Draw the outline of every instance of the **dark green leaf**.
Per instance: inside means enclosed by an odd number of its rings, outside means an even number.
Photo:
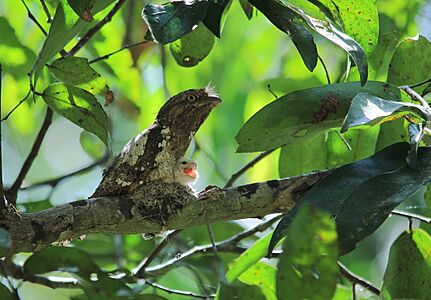
[[[317,135],[325,133],[328,129],[340,127],[353,99],[358,93],[365,92],[386,99],[396,101],[412,101],[399,88],[385,83],[377,82],[369,82],[362,88],[359,83],[340,83],[296,91],[281,97],[264,107],[248,120],[237,134],[236,139],[239,145],[237,152],[250,152],[263,151],[294,143],[305,143]]]
[[[98,275],[98,280],[89,282],[87,281],[81,283],[83,287],[85,292],[89,299],[94,300],[119,299],[141,299],[138,295],[134,295],[132,290],[120,279],[114,279],[107,276],[109,275],[102,273]]]
[[[89,22],[93,21],[93,16],[91,12],[91,9],[94,4],[97,0],[67,0],[69,4],[78,16],[83,20],[87,22]]]
[[[82,128],[96,135],[108,146],[108,121],[107,116],[101,105],[92,94],[82,89],[70,85],[59,83],[48,85],[43,93],[42,97],[51,109],[68,119]]]
[[[240,282],[236,282],[232,284],[228,285],[220,281],[220,286],[218,290],[216,295],[215,300],[230,300],[234,299],[243,300],[251,299],[256,300],[265,300],[265,297],[257,286],[251,286]]]
[[[178,64],[184,67],[189,67],[197,65],[201,61],[208,55],[212,48],[214,44],[214,37],[208,29],[200,23],[193,31],[185,35],[180,39],[170,44],[170,50],[173,56]]]
[[[405,102],[388,101],[367,93],[359,93],[352,101],[349,110],[341,128],[341,132],[344,132],[353,127],[363,125],[373,125],[396,119],[408,115],[412,118],[416,117],[417,122],[423,122],[428,119],[429,114],[423,106],[417,104]]]
[[[209,3],[206,14],[202,21],[203,23],[216,37],[221,38],[221,20],[224,12],[227,6],[231,0],[209,0]]]
[[[48,67],[51,72],[58,80],[67,84],[76,86],[89,92],[93,94],[97,94],[104,95],[109,90],[106,83],[106,80],[91,67],[88,62],[88,58],[74,57],[68,57],[66,58],[61,58],[54,61],[52,65],[48,65]]]
[[[196,1],[194,2],[180,1],[160,5],[148,3],[144,8],[142,15],[147,24],[153,39],[161,44],[166,44],[175,41],[191,31],[204,17],[207,11],[208,5],[208,1]]]
[[[309,205],[303,205],[294,219],[288,230],[288,234],[283,249],[283,253],[279,259],[277,277],[277,291],[278,299],[330,299],[335,291],[338,276],[339,272],[337,263],[338,255],[337,234],[334,222],[329,214],[321,212]]]
[[[274,25],[282,31],[290,35],[293,42],[297,48],[307,68],[311,71],[316,67],[318,57],[317,49],[311,34],[304,25],[305,25],[304,21],[291,9],[278,0],[261,1],[257,0],[250,0],[249,2],[265,15]]]
[[[246,0],[239,0],[241,6],[245,14],[249,20],[252,18],[254,10],[253,6]]]
[[[88,23],[79,18],[66,0],[60,0],[47,37],[33,67],[32,72],[34,83],[35,86],[41,71],[44,66],[51,58],[68,44]],[[102,10],[112,3],[115,0],[96,0],[91,10],[93,16],[98,12]]]
[[[0,283],[0,299],[5,300],[14,300],[16,299],[12,293],[7,287]]]
[[[12,245],[12,242],[10,238],[9,232],[5,229],[4,228],[0,228],[0,258],[6,255],[6,254]]]
[[[92,274],[103,274],[99,268],[93,261],[89,255],[83,251],[75,248],[67,247],[59,247],[49,246],[35,253],[26,260],[24,264],[24,272],[27,274],[41,274],[54,271],[62,271],[76,274],[85,279],[89,279]]]
[[[431,237],[423,230],[419,228],[415,228],[412,232],[405,232],[400,235],[391,247],[387,268],[384,276],[383,287],[384,292],[383,295],[390,296],[384,299],[429,299],[431,282]]]
[[[399,43],[395,50],[390,63],[388,77],[387,81],[395,85],[406,85],[418,83],[429,78],[430,77],[431,63],[431,44],[423,35],[416,38],[408,38]]]

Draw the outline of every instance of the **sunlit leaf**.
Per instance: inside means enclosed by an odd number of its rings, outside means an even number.
[[[177,63],[182,66],[187,67],[195,66],[207,56],[211,50],[214,44],[214,37],[212,33],[204,26],[201,24],[191,32],[185,35],[178,40],[170,44],[170,50]]]
[[[275,287],[276,281],[275,283],[277,269],[270,265],[262,262],[258,262],[249,268],[245,272],[240,275],[238,279],[242,282],[251,285],[255,285],[261,288],[262,293],[264,294],[267,300],[275,300],[277,299]]]
[[[55,14],[47,37],[33,67],[32,72],[34,84],[35,86],[37,82],[41,71],[44,66],[52,57],[66,46],[88,23],[84,20],[80,19],[66,0],[60,0]],[[94,15],[105,8],[115,0],[96,0],[91,10],[91,15]]]
[[[427,232],[419,228],[415,228],[410,232],[405,232],[401,234],[393,244],[390,250],[389,256],[389,260],[384,277],[383,285],[384,295],[390,296],[391,299],[427,299],[429,296],[429,288],[431,285],[431,238]]]
[[[79,139],[82,149],[91,157],[96,160],[96,159],[100,159],[104,154],[106,150],[106,148],[104,144],[95,136],[86,131],[82,131]]]
[[[395,86],[379,82],[369,82],[362,88],[359,83],[340,83],[296,91],[280,97],[263,108],[247,121],[236,136],[239,146],[237,152],[248,152],[263,151],[294,143],[304,143],[317,135],[324,133],[329,129],[341,127],[343,121],[348,111],[352,99],[358,94],[364,92],[389,100],[398,101],[412,101],[409,97]]]
[[[181,1],[177,1],[161,5],[149,3],[145,5],[142,16],[147,24],[153,39],[161,44],[166,44],[174,41],[180,38],[194,29],[194,27],[205,17],[209,2],[207,1],[197,1],[193,2]]]
[[[373,95],[366,93],[359,93],[352,101],[351,105],[341,128],[341,132],[344,132],[353,127],[363,125],[373,125],[398,118],[409,114],[412,118],[415,116],[418,122],[423,122],[429,118],[430,118],[430,113],[422,106],[417,104],[405,102],[398,102],[385,100]]]
[[[220,281],[220,286],[218,290],[216,295],[215,300],[223,300],[242,299],[265,300],[265,297],[257,286],[251,286],[240,282],[236,282],[228,285]]]
[[[58,80],[67,84],[76,86],[85,90],[93,94],[99,94],[104,95],[109,90],[107,86],[105,78],[104,78],[91,67],[88,63],[88,59],[79,57],[68,57],[58,59],[48,66],[48,67],[51,72]]]
[[[264,1],[254,0],[250,0],[249,2],[265,15],[274,25],[282,31],[290,35],[290,37],[297,48],[307,68],[311,71],[316,67],[318,57],[317,50],[313,37],[306,27],[304,22],[292,9],[285,5],[281,1],[275,0]]]
[[[278,299],[330,299],[335,291],[338,276],[339,272],[337,263],[338,255],[337,234],[334,222],[329,214],[320,211],[308,205],[303,205],[294,219],[288,230],[287,237],[283,247],[283,253],[280,258],[278,263],[277,282],[277,291]]]
[[[226,8],[231,0],[210,0],[209,3],[206,14],[202,21],[205,26],[217,37],[220,38],[221,36],[221,22],[223,14],[224,13]]]
[[[108,121],[107,116],[101,105],[92,94],[82,89],[70,85],[59,83],[48,85],[41,96],[51,109],[63,116],[82,128],[96,135],[108,146]]]
[[[390,63],[388,77],[387,81],[395,85],[405,85],[414,84],[430,78],[431,62],[431,44],[423,35],[416,38],[408,38],[399,43],[395,50]]]

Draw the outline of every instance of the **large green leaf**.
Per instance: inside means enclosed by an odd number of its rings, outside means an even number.
[[[338,276],[339,272],[337,263],[338,255],[337,234],[334,222],[329,214],[320,211],[308,205],[303,205],[289,228],[288,233],[283,249],[283,253],[279,259],[277,277],[277,291],[278,299],[330,299],[335,291]]]
[[[220,38],[221,36],[221,22],[224,11],[225,12],[226,8],[231,1],[232,0],[209,0],[209,3],[207,11],[205,16],[202,21],[205,26],[217,37]]]
[[[0,283],[0,298],[3,300],[15,300],[16,298],[12,293],[7,287]]]
[[[341,128],[341,132],[345,132],[350,128],[363,125],[373,125],[396,119],[409,114],[410,119],[416,119],[417,123],[422,123],[430,118],[430,112],[424,107],[415,103],[402,102],[388,101],[367,93],[359,93],[352,101],[351,105]]]
[[[49,107],[59,114],[63,116],[82,128],[96,135],[108,146],[108,121],[107,116],[101,105],[92,94],[82,89],[69,85],[61,83],[56,83],[48,86],[43,92],[42,97]]]
[[[296,91],[281,97],[264,107],[248,120],[237,134],[236,139],[239,145],[237,152],[248,152],[263,151],[294,143],[305,143],[317,135],[324,133],[329,129],[340,127],[354,97],[362,91],[388,100],[399,101],[412,101],[408,96],[395,86],[379,82],[368,82],[363,88],[357,83],[340,83]]]
[[[244,283],[251,285],[255,285],[261,288],[262,293],[264,294],[267,300],[277,300],[276,292],[275,287],[275,283],[277,269],[270,265],[262,262],[258,262],[255,264],[246,271],[239,276],[239,280]]]
[[[404,232],[399,236],[392,246],[389,255],[389,261],[385,272],[383,284],[383,295],[387,297],[386,299],[430,299],[431,275],[431,238],[427,232],[419,228],[415,228],[410,232]]]
[[[311,71],[314,69],[317,63],[318,55],[316,46],[314,42],[313,37],[306,27],[304,21],[290,8],[278,0],[261,1],[257,0],[250,0],[249,2],[255,6],[259,10],[278,28],[282,31],[290,35],[290,37],[298,50],[307,68]]]
[[[388,82],[389,82],[395,85],[408,85],[417,83],[430,78],[431,62],[431,44],[423,35],[416,38],[408,38],[399,43],[395,50],[390,63],[388,77]]]
[[[95,0],[67,0],[69,4],[78,16],[83,20],[87,22],[91,22],[93,20],[93,16],[91,12],[91,9],[94,4]]]
[[[410,169],[406,161],[407,154],[410,148],[407,143],[399,143],[389,147],[369,158],[338,168],[321,181],[306,194],[300,203],[311,203],[317,207],[332,214],[336,220],[339,237],[340,253],[346,253],[354,249],[357,242],[362,240],[376,230],[384,221],[391,211],[420,188],[431,180],[431,165],[430,161],[431,153],[431,148],[418,148],[418,170]],[[273,235],[269,248],[270,252],[279,240],[286,235],[286,231],[301,205],[297,206],[282,218]]]
[[[61,50],[82,30],[86,27],[88,23],[78,17],[78,16],[70,6],[67,0],[60,0],[47,37],[33,67],[32,72],[34,83],[35,86],[41,71],[45,64],[57,53]],[[91,15],[94,15],[105,8],[115,0],[92,0],[93,5],[91,11]]]
[[[216,295],[215,300],[228,300],[237,299],[241,300],[242,299],[265,300],[265,298],[258,286],[248,285],[240,282],[236,282],[228,285],[220,281],[220,285]]]
[[[207,56],[211,50],[214,44],[214,37],[210,31],[204,26],[200,23],[193,31],[185,35],[179,39],[174,42],[170,44],[170,50],[177,63],[182,66],[187,67],[195,66]]]
[[[109,90],[107,86],[105,78],[104,78],[93,69],[89,64],[87,58],[77,57],[67,57],[58,59],[48,66],[50,71],[58,80],[70,85],[73,85],[83,89],[93,94],[99,94],[103,95]]]
[[[183,1],[179,1],[168,3],[161,5],[149,3],[145,5],[142,15],[149,29],[154,40],[161,44],[166,44],[175,41],[191,31],[203,19],[206,14],[209,2],[206,0],[193,2]]]

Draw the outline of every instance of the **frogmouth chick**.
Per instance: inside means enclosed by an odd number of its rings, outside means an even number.
[[[199,177],[197,165],[194,161],[186,159],[180,159],[177,163],[177,164],[174,171],[174,178],[175,182],[179,183],[184,186],[188,186],[196,181]]]

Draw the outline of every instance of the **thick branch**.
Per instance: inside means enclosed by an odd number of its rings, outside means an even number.
[[[8,229],[12,242],[11,253],[34,251],[54,242],[73,239],[84,234],[94,233],[117,234],[140,233],[158,233],[166,230],[187,228],[222,221],[265,216],[270,213],[285,212],[291,209],[305,192],[321,179],[328,172],[321,172],[297,177],[252,184],[226,189],[213,187],[200,193],[196,197],[190,194],[187,188],[175,183],[151,182],[143,186],[141,190],[134,194],[81,200],[39,212],[19,215],[9,213],[5,211],[0,212],[0,226]]]

